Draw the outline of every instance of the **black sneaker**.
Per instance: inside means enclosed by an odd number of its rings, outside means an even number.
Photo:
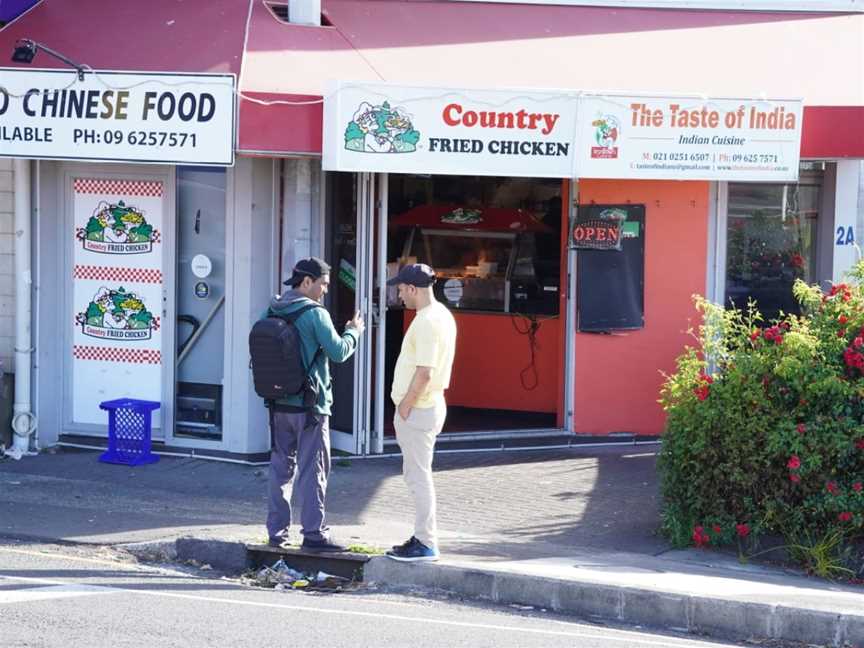
[[[320,553],[331,552],[343,552],[348,551],[346,547],[332,541],[332,539],[324,538],[317,540],[306,538],[305,537],[301,545],[301,550]]]
[[[387,552],[386,555],[395,560],[405,562],[418,562],[425,561],[430,562],[438,560],[439,554],[438,550],[427,546],[415,538],[413,544],[403,547],[397,548]]]
[[[403,543],[399,545],[394,545],[391,549],[395,551],[404,550],[411,546],[418,541],[416,537],[412,535],[408,540]]]
[[[268,546],[276,548],[282,548],[287,541],[284,537],[272,537],[268,539]]]

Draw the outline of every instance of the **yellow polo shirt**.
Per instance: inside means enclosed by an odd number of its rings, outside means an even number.
[[[417,366],[432,367],[431,380],[416,402],[415,407],[428,408],[444,402],[444,390],[449,386],[453,361],[455,352],[456,328],[455,320],[449,310],[436,301],[418,311],[405,334],[396,366],[391,392],[392,401],[398,406],[409,390]]]

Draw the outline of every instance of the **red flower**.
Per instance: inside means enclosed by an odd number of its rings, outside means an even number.
[[[714,524],[716,525],[713,525],[712,529],[715,534],[719,534],[722,533],[722,529],[720,525]]]
[[[759,329],[755,329],[750,335],[750,340],[752,341],[756,341],[760,337],[761,333]]]
[[[839,338],[844,338],[846,335],[846,329],[840,329],[839,331],[838,329],[837,336]]]
[[[799,483],[801,479],[799,475],[796,473],[790,473],[789,477],[790,481],[791,481],[795,483]]]
[[[749,526],[745,523],[741,524],[737,524],[736,529],[738,536],[742,538],[746,538],[749,534],[750,530]]]
[[[713,378],[702,371],[699,375],[698,378],[700,384],[694,390],[694,392],[700,401],[704,401],[708,396],[710,392],[710,386],[713,382]]]
[[[798,433],[803,435],[806,431],[806,424],[800,422],[797,426],[797,431]]]
[[[694,543],[696,547],[700,548],[705,546],[709,544],[710,540],[709,536],[704,532],[704,528],[701,526],[695,526],[693,532],[692,538]]]
[[[856,492],[862,492],[862,489],[864,489],[864,485],[862,485],[862,482],[857,482],[852,485],[853,490]]]
[[[864,338],[860,337],[862,336],[857,336],[853,341],[853,345],[856,349],[861,347],[864,343]]]
[[[801,465],[800,458],[796,455],[792,455],[787,463],[787,467],[791,470],[795,470],[799,469]]]
[[[851,520],[853,516],[851,512],[841,512],[838,516],[839,521],[843,522],[847,522]]]
[[[864,371],[864,354],[861,353],[854,350],[851,347],[847,347],[843,355],[845,363],[848,367]]]
[[[862,439],[858,439],[855,443],[856,448],[859,449],[864,450],[864,438],[860,438]]]
[[[841,325],[845,325],[848,321],[848,317],[842,314],[838,317],[838,320]]]
[[[789,327],[784,327],[776,325],[765,330],[763,334],[764,338],[769,341],[773,341],[778,345],[782,343],[783,339],[782,331]]]
[[[840,490],[836,482],[832,481],[826,482],[826,490],[831,494],[836,496],[840,494]]]

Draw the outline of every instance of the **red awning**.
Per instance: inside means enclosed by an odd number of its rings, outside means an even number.
[[[146,2],[107,2],[103,0],[42,0],[34,8],[0,30],[0,55],[4,67],[29,67],[9,60],[15,43],[22,37],[41,42],[71,59],[97,70],[232,73],[239,74],[242,60],[244,28],[247,14],[247,3],[234,0],[210,0],[206,2],[169,0],[150,0]],[[67,69],[67,65],[41,52],[33,62],[32,67]]]
[[[819,14],[680,10],[398,0],[322,0],[324,14],[333,26],[313,28],[280,24],[261,0],[254,0],[241,89],[253,97],[293,101],[324,96],[327,80],[382,81],[416,85],[563,88],[614,92],[699,93],[709,96],[804,98],[805,105],[803,157],[864,157],[864,14]],[[255,105],[242,101],[240,150],[250,152],[321,153],[321,105]],[[842,69],[844,82],[838,84],[830,69]]]
[[[42,0],[35,8],[0,30],[0,52],[10,52],[18,38],[35,39],[94,69],[178,72],[233,72],[239,75],[240,98],[238,148],[241,153],[263,155],[321,154],[322,98],[328,80],[383,81],[407,84],[505,88],[524,87],[579,89],[610,92],[699,93],[709,96],[804,98],[803,158],[864,158],[864,18],[864,14],[822,14],[644,9],[548,5],[395,0],[322,0],[324,15],[333,26],[309,27],[282,23],[261,0],[160,0],[107,3],[103,0]],[[42,53],[33,65],[59,69],[65,65]]]

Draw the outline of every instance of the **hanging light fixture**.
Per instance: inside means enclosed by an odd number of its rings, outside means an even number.
[[[16,42],[12,56],[12,61],[20,63],[29,64],[33,61],[37,53],[41,50],[76,69],[78,73],[78,80],[83,82],[86,66],[76,63],[64,55],[42,44],[30,39],[21,39]]]

